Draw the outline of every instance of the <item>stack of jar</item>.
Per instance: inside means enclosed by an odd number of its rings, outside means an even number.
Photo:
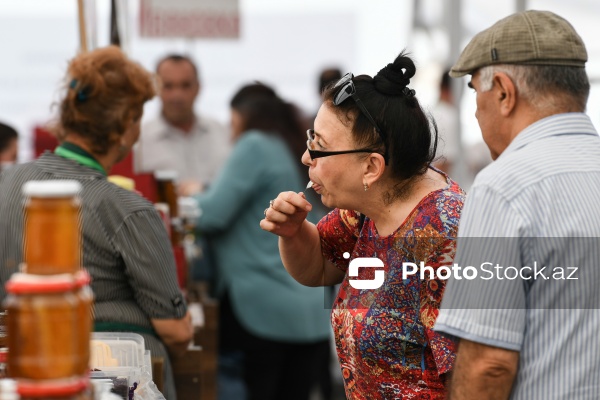
[[[157,195],[159,204],[167,204],[167,209],[156,207],[163,217],[168,208],[167,227],[171,240],[177,268],[178,281],[180,288],[186,290],[188,283],[188,267],[185,255],[183,237],[183,224],[179,214],[178,203],[178,198],[175,187],[175,183],[177,179],[177,172],[170,170],[160,170],[155,172],[155,178],[157,182]]]
[[[9,349],[7,371],[9,377],[16,380],[21,399],[90,399],[89,370],[89,350],[93,297],[89,284],[89,274],[81,268],[80,256],[81,252],[80,205],[78,194],[82,186],[76,181],[50,181],[31,181],[24,184],[23,191],[26,198],[24,229],[24,262],[19,273],[14,274],[6,285],[8,295],[3,305],[7,311],[8,343]]]

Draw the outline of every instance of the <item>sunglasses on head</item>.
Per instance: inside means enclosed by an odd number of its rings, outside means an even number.
[[[384,158],[387,165],[388,162],[388,158],[386,142],[382,131],[379,127],[375,120],[368,111],[365,106],[356,93],[356,88],[353,82],[353,73],[347,73],[334,85],[334,89],[339,88],[339,89],[333,98],[333,102],[334,106],[338,106],[346,100],[351,97],[364,115],[365,115],[374,127],[384,145]]]

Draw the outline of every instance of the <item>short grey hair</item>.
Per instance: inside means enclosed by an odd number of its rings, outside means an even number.
[[[479,71],[480,90],[485,92],[492,88],[494,73],[502,72],[510,77],[518,91],[519,95],[540,111],[549,110],[558,110],[566,104],[575,105],[581,112],[585,111],[587,101],[589,96],[590,86],[586,72],[584,68],[560,66],[498,64],[482,67]]]

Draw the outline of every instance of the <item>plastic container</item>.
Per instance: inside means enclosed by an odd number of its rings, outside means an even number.
[[[89,338],[89,330],[83,333],[83,324],[78,320],[82,310],[78,296],[75,291],[77,285],[73,275],[67,274],[52,276],[43,276],[15,273],[6,284],[8,295],[3,305],[8,312],[8,338],[9,352],[7,366],[9,377],[16,378],[38,380],[69,378],[81,374],[82,360],[85,356],[79,341]]]
[[[148,369],[151,372],[151,364],[147,363],[144,339],[141,335],[135,333],[121,332],[93,332],[90,347],[91,349],[90,368],[117,367],[131,367]]]
[[[131,388],[136,384],[140,384],[152,380],[152,375],[151,362],[144,344],[144,340],[142,336],[136,333],[118,332],[93,332],[90,347],[91,356],[90,359],[90,378],[95,379],[112,379],[116,387],[126,385]]]
[[[165,400],[164,396],[159,392],[152,380],[152,373],[150,352],[145,349],[143,337],[138,334],[121,332],[93,332],[92,338],[90,367],[94,370],[89,374],[93,381],[98,380],[103,381],[110,380],[116,393],[122,396],[130,390],[135,390],[135,400]]]
[[[79,220],[80,202],[77,195],[81,188],[80,182],[65,180],[51,180],[49,181],[30,181],[24,184],[23,193],[27,198],[25,206],[25,228],[24,259],[26,267],[26,272],[38,275],[48,275],[78,272],[80,265],[80,225]]]

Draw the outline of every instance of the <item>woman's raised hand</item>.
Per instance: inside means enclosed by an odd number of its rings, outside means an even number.
[[[308,213],[312,209],[312,205],[306,200],[304,193],[300,192],[298,193],[290,191],[280,193],[276,199],[270,201],[268,208],[264,210],[265,217],[260,223],[261,228],[266,231],[270,232],[282,237],[292,237],[297,234],[306,218]]]

